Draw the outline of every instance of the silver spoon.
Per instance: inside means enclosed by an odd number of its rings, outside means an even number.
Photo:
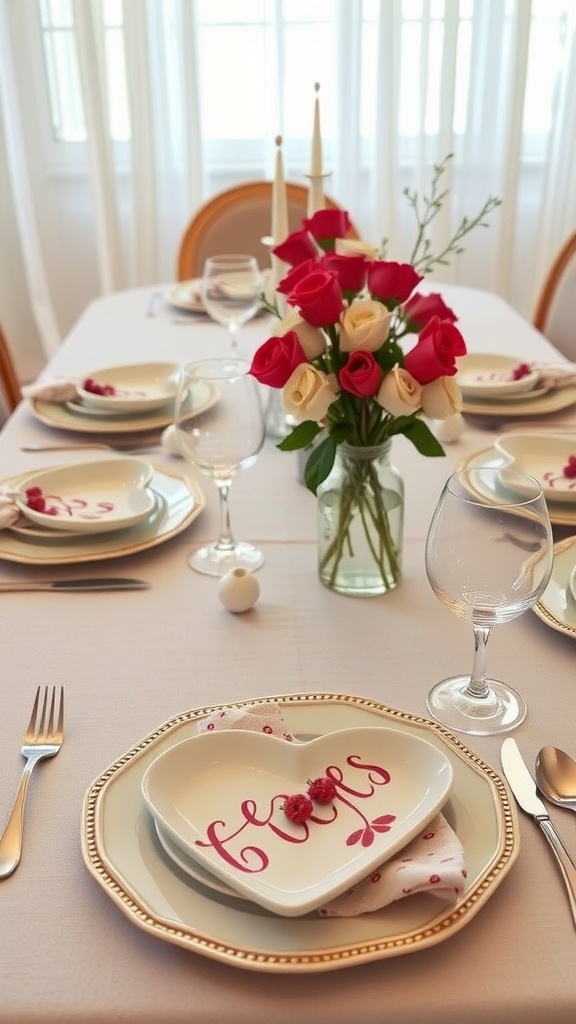
[[[538,787],[547,800],[561,807],[576,811],[576,762],[571,756],[560,749],[552,746],[545,746],[539,752],[536,759],[536,779]]]

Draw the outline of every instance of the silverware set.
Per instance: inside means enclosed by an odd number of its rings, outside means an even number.
[[[162,445],[158,443],[154,444],[134,446],[129,447],[98,442],[79,442],[81,443],[61,444],[29,444],[21,447],[20,451],[29,453],[36,452],[68,451],[97,449],[128,455],[158,451],[162,449]]]
[[[17,867],[21,859],[25,805],[29,782],[33,770],[39,761],[54,757],[60,751],[63,741],[64,715],[64,687],[38,687],[36,692],[30,719],[23,738],[21,752],[26,762],[18,787],[14,803],[4,830],[0,838],[0,879],[8,877]]]

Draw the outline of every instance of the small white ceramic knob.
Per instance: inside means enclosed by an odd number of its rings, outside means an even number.
[[[163,446],[168,452],[170,454],[177,457],[183,457],[178,443],[175,425],[171,423],[163,432],[161,436],[161,441]]]
[[[219,599],[226,609],[234,613],[242,613],[252,608],[258,599],[260,591],[259,583],[249,570],[242,568],[235,568],[222,577],[218,585],[218,595]]]
[[[465,420],[459,412],[443,420],[435,421],[433,425],[434,432],[439,441],[446,443],[451,443],[460,439],[465,428]]]

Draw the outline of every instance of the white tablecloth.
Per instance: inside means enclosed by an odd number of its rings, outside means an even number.
[[[190,708],[278,693],[327,691],[358,694],[426,717],[425,694],[434,681],[472,664],[471,632],[435,600],[424,573],[423,548],[429,519],[445,478],[465,454],[490,446],[502,426],[469,422],[460,441],[446,448],[446,459],[424,459],[402,437],[394,441],[394,460],[406,482],[404,576],[397,590],[379,599],[346,599],[323,589],[316,576],[315,500],[297,480],[296,455],[278,452],[270,440],[253,468],[238,477],[231,490],[232,522],[236,536],[263,544],[267,560],[258,574],[262,597],[250,616],[231,616],[216,599],[216,580],[192,573],[185,560],[193,546],[217,534],[217,493],[210,480],[197,478],[207,497],[207,510],[183,533],[161,546],[122,560],[45,570],[0,561],[0,579],[114,574],[143,576],[152,588],[139,593],[1,595],[0,657],[1,661],[0,826],[8,812],[21,769],[19,747],[37,683],[65,684],[67,700],[65,742],[57,758],[40,766],[30,785],[22,863],[0,886],[0,1024],[155,1022],[304,1022],[425,1024],[539,1024],[553,1014],[556,1024],[571,1024],[576,1018],[576,935],[561,882],[547,846],[532,821],[520,818],[522,848],[518,861],[481,911],[459,933],[429,949],[331,973],[280,975],[241,971],[145,935],[123,915],[88,874],[81,856],[80,825],[83,796],[93,779],[162,722]],[[180,362],[227,349],[225,330],[207,323],[176,325],[167,307],[147,318],[148,289],[137,289],[91,303],[54,360],[47,375],[80,375],[114,363],[165,359]],[[551,629],[531,612],[493,632],[488,651],[489,669],[517,686],[528,700],[529,716],[514,734],[530,763],[543,744],[555,744],[575,754],[574,640]],[[557,359],[549,344],[497,296],[445,286],[441,293],[458,314],[469,349],[510,353],[522,359]],[[24,404],[0,434],[1,475],[98,456],[98,452],[24,455],[21,444],[73,437],[39,423]],[[466,743],[498,771],[501,738],[464,738]],[[260,318],[242,331],[240,343],[247,353],[268,335],[269,322]],[[568,813],[552,808],[551,816],[575,857],[576,831]],[[576,426],[575,408],[544,420]],[[153,460],[193,473],[164,452]],[[558,540],[572,531],[555,529]]]

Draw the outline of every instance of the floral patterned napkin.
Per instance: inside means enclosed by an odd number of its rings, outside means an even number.
[[[64,402],[73,400],[77,394],[77,389],[79,384],[79,380],[61,379],[56,379],[51,381],[41,381],[28,385],[24,385],[21,389],[22,393],[25,398],[56,402]]]
[[[463,848],[458,838],[442,814],[438,813],[408,845],[395,857],[389,860],[347,891],[318,910],[321,917],[350,917],[380,909],[396,901],[416,893],[429,893],[444,900],[455,902],[463,892],[467,875]],[[198,723],[198,732],[208,732],[224,729],[251,729],[279,737],[291,742],[298,742],[286,725],[280,706],[273,704],[253,704],[214,712]]]

